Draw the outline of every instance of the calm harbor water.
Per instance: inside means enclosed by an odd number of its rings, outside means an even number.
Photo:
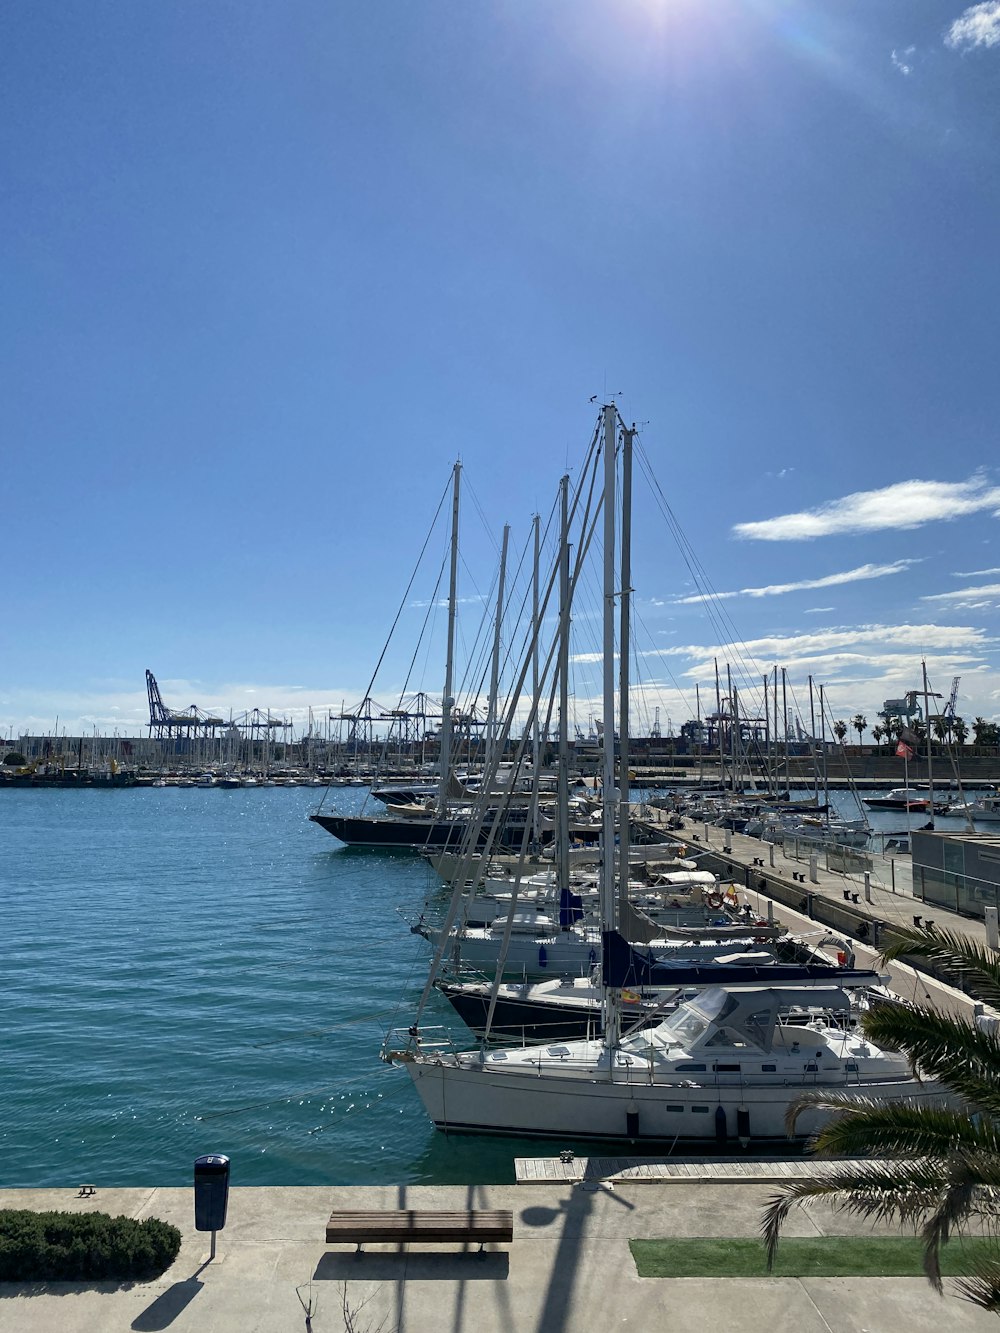
[[[408,929],[427,896],[444,892],[418,856],[351,852],[307,820],[323,789],[275,788],[225,790],[169,789],[7,791],[0,800],[4,922],[0,990],[3,1018],[3,1115],[0,1121],[0,1185],[187,1185],[194,1156],[207,1152],[229,1153],[237,1185],[512,1180],[514,1158],[538,1147],[513,1141],[452,1138],[433,1131],[405,1072],[378,1059],[384,1028],[409,1024],[426,973],[429,946]],[[358,808],[359,790],[332,792],[326,807]]]
[[[513,1179],[513,1158],[584,1145],[446,1136],[432,1129],[404,1070],[383,1065],[378,1054],[385,1029],[410,1023],[426,972],[430,948],[408,928],[426,900],[443,901],[444,889],[416,855],[351,852],[307,820],[323,789],[276,788],[251,789],[36,790],[0,792],[4,924],[0,987],[3,1021],[3,1116],[0,1122],[0,1185],[179,1185],[189,1183],[192,1158],[206,1152],[227,1152],[238,1184],[500,1182]],[[326,808],[356,810],[364,793],[344,788],[330,793]],[[457,1025],[449,1006],[435,998],[423,1022]],[[905,827],[905,815],[873,820],[884,827]]]

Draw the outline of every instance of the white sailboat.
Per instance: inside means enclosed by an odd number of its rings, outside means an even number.
[[[496,1050],[485,1046],[459,1053],[415,1025],[398,1048],[391,1033],[383,1049],[383,1059],[404,1064],[435,1126],[454,1131],[662,1143],[692,1140],[786,1141],[785,1113],[790,1102],[807,1088],[839,1088],[865,1096],[919,1099],[940,1098],[935,1084],[915,1079],[904,1056],[875,1049],[848,1026],[825,1015],[849,1012],[848,974],[808,986],[756,978],[703,991],[658,1025],[621,1035],[622,986],[631,982],[608,951],[621,915],[614,850],[617,833],[621,866],[628,867],[627,752],[629,536],[628,525],[632,431],[621,430],[623,531],[620,585],[615,580],[615,512],[619,418],[614,405],[604,407],[604,578],[605,746],[602,893],[603,1038]],[[620,597],[622,612],[619,695],[621,790],[615,788],[615,603]],[[812,1005],[823,1011],[813,1020],[782,1023],[783,1012]],[[816,1117],[802,1117],[797,1130],[805,1135],[817,1126]]]

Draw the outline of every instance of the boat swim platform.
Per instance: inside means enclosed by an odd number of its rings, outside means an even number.
[[[808,1179],[845,1167],[846,1161],[809,1158],[788,1160],[698,1159],[690,1158],[572,1157],[562,1154],[558,1157],[532,1158],[515,1158],[515,1178],[518,1185],[565,1183],[580,1184],[648,1183],[653,1184],[786,1184],[791,1180]],[[865,1166],[873,1163],[865,1158]]]

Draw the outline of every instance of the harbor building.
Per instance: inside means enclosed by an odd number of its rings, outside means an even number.
[[[911,834],[913,889],[914,896],[924,901],[963,915],[984,919],[986,907],[1000,908],[1000,824],[995,831],[979,832],[965,830],[954,832],[914,830]]]

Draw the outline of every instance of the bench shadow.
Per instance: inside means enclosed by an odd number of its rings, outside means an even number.
[[[363,1252],[327,1252],[320,1258],[313,1276],[317,1280],[335,1280],[362,1279],[376,1281],[424,1280],[463,1281],[503,1281],[509,1277],[509,1254],[505,1252],[482,1252],[472,1251],[445,1253],[425,1252],[411,1249],[404,1251],[367,1250]]]

